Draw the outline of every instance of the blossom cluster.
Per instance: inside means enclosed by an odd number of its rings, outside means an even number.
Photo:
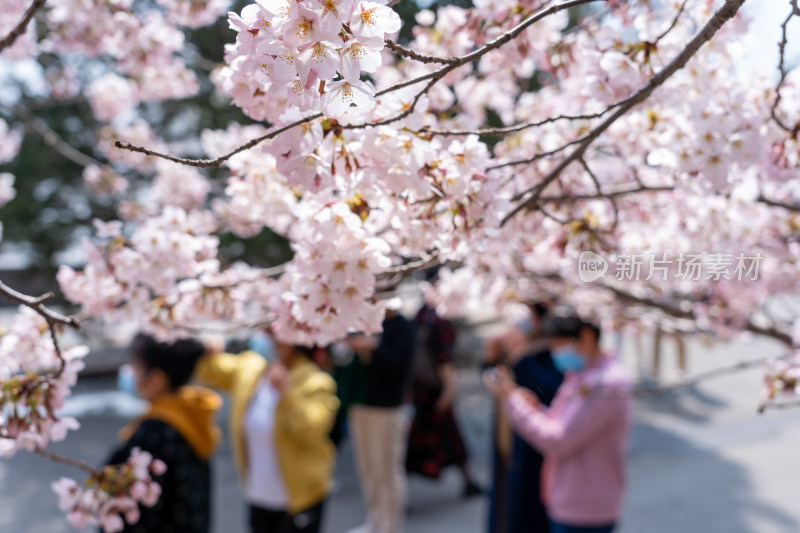
[[[77,380],[77,374],[84,366],[81,359],[89,350],[81,345],[62,351],[63,363],[59,358],[47,323],[44,318],[30,308],[22,307],[16,315],[14,321],[0,337],[0,456],[12,455],[19,449],[33,450],[45,447],[51,441],[59,441],[66,438],[67,432],[78,428],[78,421],[72,418],[58,416],[57,411],[63,404]]]
[[[789,357],[775,360],[770,362],[767,367],[764,376],[764,387],[762,391],[762,398],[764,402],[771,402],[788,398],[797,398],[800,394],[800,356],[796,353]]]
[[[277,102],[304,111],[322,111],[328,116],[339,117],[345,114],[352,104],[367,110],[375,106],[374,89],[360,78],[363,73],[374,73],[382,63],[381,51],[384,47],[384,40],[399,30],[401,25],[400,17],[382,2],[366,0],[261,0],[245,7],[240,15],[229,13],[230,27],[238,32],[235,44],[226,49],[227,67],[218,75],[223,88],[245,112],[255,119],[262,119]]]
[[[66,296],[82,306],[83,310],[93,316],[102,316],[106,319],[123,312],[122,303],[129,303],[126,312],[135,311],[133,317],[143,323],[158,322],[162,312],[167,312],[179,297],[178,283],[185,278],[198,276],[206,272],[217,272],[220,266],[216,259],[218,239],[208,233],[213,229],[212,221],[201,212],[187,212],[178,207],[166,206],[158,217],[150,218],[135,226],[128,239],[122,233],[124,225],[119,221],[105,223],[97,222],[98,235],[103,241],[98,243],[86,239],[82,244],[87,257],[87,264],[81,273],[67,266],[62,266],[58,274],[58,280]]]
[[[18,154],[22,140],[22,136],[21,132],[10,128],[7,122],[0,117],[0,164],[10,161]]]
[[[157,8],[140,13],[133,10],[133,0],[105,1],[62,0],[53,4],[46,14],[47,33],[41,44],[43,51],[62,54],[77,53],[89,57],[111,57],[116,71],[109,71],[93,80],[85,90],[96,117],[102,121],[110,121],[135,107],[139,102],[188,97],[196,93],[199,87],[196,75],[177,54],[184,46],[184,34],[170,19],[170,15],[184,21],[192,8],[187,4],[208,5],[203,11],[207,16],[199,20],[209,20],[208,14],[219,13],[220,2],[163,1],[170,8],[167,16]]]
[[[519,308],[519,301],[551,295],[613,325],[707,330],[726,337],[751,328],[772,295],[797,293],[799,272],[800,148],[795,133],[779,127],[771,117],[776,95],[774,79],[762,75],[740,82],[746,16],[734,17],[667,82],[594,137],[593,131],[675,59],[722,1],[613,2],[571,20],[566,10],[537,22],[503,44],[439,78],[435,71],[452,58],[478,51],[551,3],[540,0],[475,0],[471,9],[452,5],[418,12],[408,48],[445,63],[393,56],[385,44],[400,28],[400,18],[385,2],[366,0],[259,0],[227,18],[237,35],[225,52],[225,64],[210,75],[219,90],[259,124],[232,124],[223,130],[202,132],[202,149],[214,159],[276,128],[302,123],[224,161],[228,179],[219,187],[197,170],[113,147],[117,138],[164,153],[171,150],[135,112],[139,102],[190,95],[198,84],[181,55],[186,46],[181,28],[209,24],[228,1],[159,0],[147,4],[130,0],[57,0],[43,10],[41,50],[103,58],[106,65],[84,92],[97,118],[110,123],[100,131],[97,149],[109,164],[87,165],[83,176],[90,190],[110,202],[119,199],[117,220],[97,223],[96,239],[83,241],[86,264],[81,271],[62,266],[58,278],[64,293],[88,315],[110,321],[129,319],[164,338],[221,324],[226,327],[270,323],[285,342],[326,345],[353,331],[376,332],[383,317],[380,290],[403,276],[402,264],[432,257],[448,264],[427,294],[444,315]],[[582,282],[575,267],[582,251],[627,257],[643,251],[763,255],[757,280],[609,278],[593,285]],[[68,424],[41,418],[47,395],[24,388],[29,372],[21,367],[8,373],[10,407],[27,393],[28,411],[7,410],[21,429],[4,446],[40,446],[61,435]],[[227,231],[247,239],[267,229],[289,240],[295,257],[275,270],[222,259],[217,236]],[[119,512],[136,518],[130,501],[92,489],[83,508],[84,490],[64,481],[65,507],[79,524],[105,516],[111,529],[120,526]],[[797,393],[797,362],[785,359],[767,373],[766,399]],[[792,127],[800,120],[800,70],[787,74],[775,114]],[[67,67],[62,75],[50,73],[53,97],[79,93]],[[0,121],[0,161],[15,156],[17,132]],[[154,176],[151,187],[126,194],[129,169]],[[12,197],[11,178],[1,175],[0,200]],[[25,359],[13,347],[9,338],[8,358]],[[405,83],[419,76],[436,83]]]
[[[297,225],[292,231],[295,250],[295,257],[280,280],[280,301],[276,304],[277,314],[272,328],[279,337],[289,342],[308,345],[325,345],[342,338],[347,331],[379,332],[383,318],[382,305],[374,300],[376,277],[390,265],[388,245],[382,239],[369,236],[364,229],[362,219],[353,211],[357,206],[358,198],[351,203],[337,202],[322,209],[312,217]]]
[[[99,525],[105,533],[115,533],[123,530],[126,524],[135,524],[140,516],[139,504],[150,507],[157,503],[161,494],[161,488],[157,481],[166,471],[166,466],[163,461],[153,458],[151,454],[134,447],[127,461],[120,465],[110,465],[91,475],[82,486],[72,479],[63,477],[52,484],[52,488],[58,496],[58,508],[67,514],[68,521],[75,528],[82,529],[89,525]]]

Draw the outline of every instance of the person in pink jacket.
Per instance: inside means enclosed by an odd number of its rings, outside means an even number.
[[[617,360],[600,350],[600,328],[575,316],[552,316],[544,324],[544,333],[548,338],[555,366],[565,374],[565,379],[549,408],[543,406],[532,392],[516,386],[504,369],[490,369],[483,378],[486,385],[502,404],[515,431],[545,456],[542,478],[542,498],[551,521],[551,533],[610,533],[618,522],[625,486],[625,454],[631,422],[631,386],[626,371]]]

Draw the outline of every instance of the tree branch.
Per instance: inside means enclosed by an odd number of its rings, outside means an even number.
[[[79,321],[74,317],[61,314],[42,304],[54,296],[51,292],[35,297],[23,294],[7,286],[4,282],[0,281],[0,294],[4,295],[9,300],[31,308],[47,320],[56,323],[61,323],[77,329],[80,327]]]
[[[99,470],[93,467],[83,460],[76,459],[69,457],[41,448],[36,448],[33,452],[55,462],[78,468],[84,471],[95,478],[99,478],[101,474]]]
[[[657,46],[659,42],[669,34],[676,26],[680,18],[686,7],[688,0],[684,0],[679,9],[668,28],[653,41],[653,46]]]
[[[57,330],[57,324],[64,324],[77,329],[80,327],[80,323],[75,317],[67,316],[52,310],[44,305],[44,302],[53,297],[53,293],[47,293],[38,297],[34,297],[23,294],[9,287],[0,280],[0,293],[10,300],[30,308],[43,317],[47,324],[54,346],[55,352],[60,364],[59,368],[55,374],[55,377],[59,377],[63,371],[66,365],[66,361],[63,356],[58,339]]]
[[[582,166],[593,182],[597,191],[598,195],[602,195],[602,189],[598,179],[588,165],[584,157],[580,157],[579,161]],[[614,196],[604,196],[610,203],[614,212],[614,221],[611,228],[607,231],[614,231],[618,225],[619,217],[619,208]]]
[[[644,385],[636,387],[636,393],[640,395],[662,395],[683,388],[689,387],[700,383],[707,380],[731,374],[748,369],[766,365],[770,361],[776,359],[773,357],[762,357],[757,359],[745,361],[740,361],[732,365],[721,367],[698,373],[692,376],[661,386],[650,386]]]
[[[264,269],[251,278],[247,279],[239,279],[231,282],[209,283],[202,284],[201,289],[225,289],[235,287],[241,284],[250,283],[267,279],[280,277],[284,273],[287,263],[284,263],[276,266]]]
[[[645,192],[671,191],[675,188],[671,186],[659,186],[655,187],[643,186],[637,186],[635,187],[628,187],[607,192],[599,192],[596,194],[570,195],[564,196],[543,196],[538,199],[540,203],[552,202],[553,203],[573,203],[584,200],[616,198],[616,197]]]
[[[684,67],[703,45],[712,38],[725,22],[734,17],[745,0],[726,0],[725,4],[712,16],[703,28],[667,66],[649,79],[647,83],[635,93],[610,116],[586,135],[582,139],[576,148],[543,178],[538,184],[517,196],[515,200],[522,200],[512,211],[505,216],[500,225],[504,225],[517,214],[530,206],[535,205],[543,190],[560,175],[563,170],[573,162],[582,157],[590,145],[603,133],[620,118],[626,114],[638,104],[645,101],[650,95],[677,71]],[[505,164],[505,166],[527,164],[531,163],[533,159],[526,159]]]
[[[322,117],[322,113],[316,113],[274,130],[264,135],[251,140],[228,153],[215,159],[196,159],[177,157],[161,153],[128,143],[117,140],[114,144],[116,148],[142,153],[149,156],[157,157],[189,166],[202,167],[200,168],[217,167],[235,155],[254,147],[264,141],[275,137],[281,133],[303,124]]]
[[[518,132],[563,120],[589,120],[602,117],[613,109],[622,103],[616,103],[600,112],[588,114],[576,115],[560,115],[548,118],[535,122],[521,124],[500,128],[488,128],[470,131],[466,130],[446,130],[424,129],[414,132],[416,134],[424,134],[446,136],[460,136],[475,135],[487,137],[504,137]]]
[[[403,264],[388,268],[381,273],[383,275],[389,275],[406,274],[433,266],[439,263],[438,250],[433,250],[433,251],[422,256],[420,259]]]
[[[457,61],[457,58],[441,58],[422,54],[398,44],[391,40],[387,39],[384,42],[387,47],[398,55],[402,57],[408,58],[422,63],[429,64],[437,63],[442,64],[451,64]]]
[[[374,122],[354,125],[343,125],[341,129],[363,129],[380,126],[387,125],[400,120],[408,116],[413,112],[421,97],[429,91],[444,75],[443,73],[442,76],[432,78],[422,91],[416,94],[411,104],[403,111],[393,117]]]
[[[675,304],[670,302],[659,301],[649,297],[637,296],[620,288],[606,284],[599,284],[598,286],[610,291],[620,299],[658,309],[669,315],[674,317],[692,320],[697,320],[694,312],[690,310],[686,310]],[[748,320],[742,329],[749,332],[773,338],[782,342],[788,346],[793,346],[792,335],[773,326],[769,327],[759,326]]]
[[[770,199],[763,196],[764,195],[758,195],[757,201],[773,207],[779,207],[791,211],[796,212],[800,212],[800,205],[795,204],[791,204]]]
[[[81,166],[86,167],[92,165],[96,165],[100,167],[107,166],[94,158],[76,149],[70,145],[53,130],[42,120],[34,115],[30,110],[22,106],[17,106],[13,108],[12,112],[18,116],[28,130],[37,134],[43,139],[45,143],[51,147],[57,152],[67,159]]]
[[[16,41],[16,39],[26,31],[28,25],[38,10],[43,7],[47,0],[34,0],[19,22],[0,42],[0,52],[9,47]]]
[[[796,400],[785,401],[771,402],[764,402],[759,405],[758,409],[758,413],[762,414],[768,409],[779,409],[800,408],[800,399]]]

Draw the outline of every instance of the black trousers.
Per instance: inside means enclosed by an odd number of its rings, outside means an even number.
[[[251,505],[249,507],[249,520],[252,533],[319,533],[321,529],[323,508],[325,499],[316,505],[299,513],[291,515],[284,510],[268,509]]]

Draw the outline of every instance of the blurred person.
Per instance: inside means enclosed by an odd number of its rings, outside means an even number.
[[[615,527],[620,513],[625,483],[624,455],[631,422],[631,388],[627,373],[617,361],[600,350],[600,328],[573,316],[564,317],[554,316],[545,320],[544,333],[548,338],[554,364],[566,376],[549,409],[543,406],[537,396],[514,383],[504,368],[488,370],[483,377],[486,385],[502,404],[515,430],[546,456],[543,474],[544,502],[550,518],[552,533],[610,533]]]
[[[330,491],[335,458],[335,448],[329,437],[338,406],[333,379],[310,360],[314,353],[313,348],[288,344],[272,337],[274,360],[268,360],[252,350],[237,355],[220,352],[219,347],[209,346],[209,353],[200,361],[195,376],[197,380],[229,393],[231,398],[230,424],[234,458],[248,505],[250,530],[254,533],[318,533],[321,528],[324,504]]]
[[[412,392],[415,411],[409,435],[406,465],[407,472],[438,480],[443,469],[452,465],[459,467],[464,483],[463,496],[467,497],[481,494],[482,490],[474,481],[469,471],[467,450],[457,424],[453,409],[457,384],[452,359],[457,332],[451,322],[438,316],[434,308],[425,303],[414,318],[417,328],[417,348],[412,369]]]
[[[512,468],[515,463],[515,439],[509,423],[502,409],[495,405],[492,450],[492,478],[488,524],[488,533],[507,533],[513,522],[512,515],[516,514],[517,509],[510,493],[512,483],[523,482],[518,476],[512,479]],[[529,311],[529,316],[519,321],[500,334],[489,337],[484,346],[484,368],[498,366],[513,367],[530,352],[533,340],[541,326],[541,322],[550,304],[546,301],[533,301],[525,303]],[[523,486],[514,490],[524,490]],[[524,370],[529,366],[524,364]],[[532,385],[542,385],[533,382]],[[519,498],[517,493],[515,500]]]
[[[357,404],[363,404],[366,400],[366,375],[364,365],[346,340],[332,344],[330,351],[331,355],[330,359],[332,366],[331,373],[337,387],[337,397],[340,403],[331,437],[337,448],[349,433],[348,422],[350,407]]]
[[[363,531],[367,533],[400,533],[403,529],[404,510],[406,499],[406,480],[405,463],[408,423],[402,405],[416,343],[415,325],[400,314],[401,300],[394,298],[388,302],[381,336],[352,335],[346,339],[363,364],[366,378],[366,392],[364,403],[350,406],[349,425],[360,482],[367,509],[367,523],[353,531]]]
[[[550,529],[548,516],[541,498],[541,472],[544,459],[541,453],[533,447],[518,433],[514,431],[508,476],[506,532],[511,533],[548,533]],[[532,319],[531,340],[523,356],[516,361],[511,358],[511,371],[517,385],[535,393],[543,405],[549,406],[563,380],[563,374],[556,368],[551,355],[547,340],[541,336],[543,323],[548,314],[549,303],[543,302],[533,302],[529,304]]]
[[[119,433],[125,443],[112,454],[107,464],[120,464],[128,459],[133,448],[137,447],[165,463],[167,468],[164,474],[155,478],[161,487],[161,496],[154,507],[139,506],[140,518],[135,525],[126,525],[123,531],[127,533],[173,532],[180,533],[206,533],[210,531],[211,517],[211,477],[209,458],[218,443],[220,431],[214,424],[214,417],[222,402],[220,397],[212,391],[187,384],[205,350],[203,344],[196,340],[184,339],[165,344],[145,334],[138,334],[131,343],[132,361],[129,368],[120,370],[120,388],[137,395],[149,403],[146,412]]]

